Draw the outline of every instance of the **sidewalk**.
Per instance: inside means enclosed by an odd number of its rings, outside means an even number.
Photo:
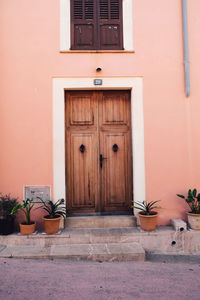
[[[175,231],[171,226],[157,228],[155,232],[144,232],[137,228],[114,228],[82,229],[68,228],[55,235],[48,235],[40,233],[33,234],[29,236],[23,236],[18,233],[6,236],[0,236],[0,257],[31,258],[60,258],[80,260],[81,259],[85,260],[120,261],[145,261],[145,254],[148,259],[157,257],[157,261],[164,255],[169,257],[184,256],[192,256],[198,261],[200,254],[200,231],[188,230],[182,232]]]

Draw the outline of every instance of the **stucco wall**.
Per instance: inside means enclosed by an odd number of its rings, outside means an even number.
[[[185,205],[182,200],[176,197],[176,193],[183,193],[190,187],[200,188],[199,182],[200,174],[200,138],[199,121],[200,99],[200,78],[198,73],[200,65],[199,49],[200,45],[200,20],[199,16],[200,8],[199,0],[188,1],[189,44],[190,56],[191,86],[191,96],[186,99],[184,91],[184,74],[181,1],[137,0],[133,2],[134,45],[135,53],[71,53],[59,53],[59,1],[39,0],[0,0],[0,39],[1,43],[0,52],[0,89],[1,93],[0,108],[0,192],[11,194],[23,198],[23,185],[53,185],[52,150],[52,77],[96,77],[95,69],[98,65],[102,67],[101,77],[118,76],[142,76],[144,80],[144,120],[146,183],[146,194],[148,200],[162,200],[162,205],[165,209],[159,212],[159,224],[167,224],[170,218],[185,216]]]

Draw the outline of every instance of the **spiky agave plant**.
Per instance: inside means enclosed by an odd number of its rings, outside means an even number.
[[[61,216],[65,217],[67,213],[66,214],[66,209],[64,205],[64,199],[60,199],[55,202],[55,203],[50,200],[49,199],[46,203],[42,198],[38,197],[37,198],[41,201],[42,205],[37,208],[37,209],[41,208],[45,210],[45,211],[49,214],[45,216],[45,218],[52,219],[57,218]]]
[[[133,207],[141,211],[141,214],[146,215],[152,215],[157,213],[152,210],[156,209],[161,209],[161,207],[156,205],[159,201],[162,201],[160,200],[152,201],[148,202],[145,200],[140,203],[141,202],[133,202]]]

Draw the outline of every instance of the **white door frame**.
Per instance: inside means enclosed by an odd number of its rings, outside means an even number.
[[[94,86],[93,82],[94,78],[87,78],[83,77],[81,78],[53,78],[53,200],[55,201],[60,198],[66,199],[65,161],[65,90],[107,90],[131,90],[131,110],[132,132],[133,170],[133,186],[134,200],[138,202],[145,200],[145,170],[144,147],[144,128],[143,105],[143,79],[140,77],[120,77],[102,78],[104,83],[100,86]]]

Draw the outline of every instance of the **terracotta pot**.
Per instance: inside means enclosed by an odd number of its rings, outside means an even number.
[[[29,225],[21,223],[20,226],[20,233],[23,235],[27,235],[31,234],[35,232],[35,223],[33,223]]]
[[[157,221],[157,212],[153,212],[155,213],[151,215],[145,215],[141,213],[143,212],[139,212],[138,214],[139,216],[141,228],[142,229],[146,231],[154,231],[156,229]]]
[[[187,215],[188,213],[188,221],[189,225],[191,228],[192,229],[196,230],[200,230],[200,214],[189,213],[188,211]]]
[[[58,218],[51,219],[44,217],[43,216],[44,224],[45,232],[48,234],[54,234],[58,232],[60,223],[61,217],[56,217]]]

